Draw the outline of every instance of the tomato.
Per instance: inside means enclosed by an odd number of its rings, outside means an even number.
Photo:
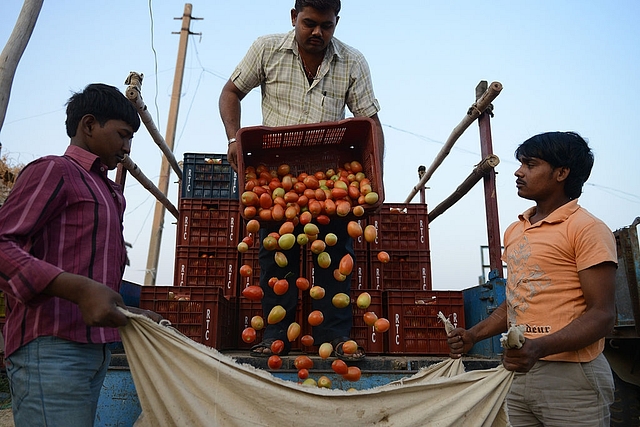
[[[270,349],[273,354],[280,354],[284,349],[284,342],[281,340],[275,340],[271,345]]]
[[[309,280],[303,277],[300,277],[296,279],[296,285],[300,290],[305,291],[310,288],[310,284]]]
[[[252,301],[259,301],[263,298],[264,294],[264,293],[261,287],[256,285],[252,285],[245,287],[242,291],[242,296]]]
[[[329,216],[322,214],[321,214],[317,216],[316,221],[321,225],[327,225],[330,223],[330,219]]]
[[[333,274],[334,279],[339,282],[342,282],[346,280],[347,276],[341,273],[339,269],[335,268],[337,269],[334,269]]]
[[[311,369],[313,366],[313,361],[309,356],[305,355],[299,355],[294,361],[294,366],[298,369]]]
[[[268,360],[268,364],[269,368],[274,370],[279,369],[282,365],[282,359],[277,355],[271,355]]]
[[[267,320],[269,325],[270,324],[274,324],[278,323],[283,320],[286,314],[286,310],[280,305],[276,305],[278,306],[273,307],[270,312]]]
[[[371,295],[367,292],[363,292],[357,297],[356,304],[358,308],[362,309],[366,309],[370,306],[371,302]]]
[[[313,345],[314,343],[314,339],[312,335],[305,335],[301,337],[301,344],[308,347]]]
[[[371,191],[365,195],[365,202],[368,204],[372,205],[376,203],[379,199],[379,196],[377,192]]]
[[[303,368],[298,370],[298,378],[304,380],[308,378],[309,377],[309,373],[308,369]]]
[[[342,348],[344,353],[347,354],[353,354],[357,351],[358,347],[356,341],[352,340],[347,340],[347,341],[343,343]]]
[[[331,216],[335,214],[336,210],[336,205],[334,201],[330,199],[326,199],[325,202],[324,207],[324,211],[326,215]]]
[[[264,321],[262,317],[258,315],[254,316],[253,316],[250,323],[251,323],[251,327],[253,327],[256,331],[260,330],[264,328]]]
[[[273,202],[271,195],[265,192],[266,193],[261,194],[259,198],[259,202],[260,206],[264,209],[268,209],[272,206]]]
[[[354,261],[351,255],[347,253],[347,254],[344,255],[340,261],[338,269],[340,273],[346,276],[348,276],[352,272],[354,265]]]
[[[251,276],[253,271],[251,266],[247,264],[245,264],[241,266],[239,270],[241,276],[244,277],[249,277]]]
[[[279,234],[282,236],[286,234],[292,234],[294,230],[295,226],[294,225],[291,221],[286,221],[280,226],[279,230]]]
[[[275,284],[278,280],[278,278],[274,276],[269,279],[268,284],[271,288],[273,288]]]
[[[248,327],[243,330],[241,335],[242,339],[245,343],[252,343],[256,338],[256,330],[252,327]]]
[[[316,299],[316,300],[324,298],[325,294],[325,289],[320,286],[316,285],[312,287],[311,288],[309,292],[312,299]]]
[[[353,160],[355,161],[350,162],[350,168],[351,172],[355,174],[363,171],[363,167],[361,163],[360,162]]]
[[[311,243],[310,249],[312,253],[317,255],[324,251],[326,247],[326,243],[322,240],[316,240]]]
[[[274,256],[274,259],[277,265],[282,268],[286,267],[288,264],[288,260],[285,254],[282,252],[277,251]]]
[[[318,265],[322,268],[328,268],[331,264],[331,258],[329,254],[330,253],[324,252],[319,253],[317,259]]]
[[[260,209],[258,212],[258,216],[262,221],[269,222],[273,220],[272,213],[271,209],[266,208],[268,209]]]
[[[246,218],[254,218],[257,214],[257,210],[255,206],[248,206],[244,208],[243,212],[243,216]]]
[[[306,226],[307,225],[311,223],[311,221],[313,218],[312,214],[308,211],[304,211],[306,212],[302,212],[299,216],[300,223]]]
[[[337,243],[338,239],[337,235],[334,233],[327,233],[325,237],[324,241],[327,246],[333,246]]]
[[[349,365],[347,374],[346,374],[342,376],[345,380],[354,382],[359,380],[361,377],[361,369],[355,366],[350,366]]]
[[[295,341],[298,337],[301,331],[301,326],[296,322],[292,322],[289,326],[287,330],[287,338],[289,342],[291,342]]]
[[[337,359],[332,362],[332,363],[331,367],[336,374],[340,375],[344,375],[348,373],[348,366],[343,360]]]
[[[272,212],[271,212],[273,220],[278,222],[283,220],[285,217],[285,211],[284,207],[280,204],[274,204],[272,208]]]
[[[260,222],[254,219],[252,219],[247,222],[246,227],[246,231],[249,233],[257,233],[260,228]]]
[[[348,196],[348,192],[347,189],[343,188],[339,188],[334,186],[335,187],[331,189],[331,192],[333,200],[338,200]]]
[[[240,242],[237,247],[238,252],[243,253],[247,252],[249,250],[249,246],[247,243],[243,241],[244,242]]]
[[[364,238],[366,242],[370,243],[374,243],[377,238],[377,230],[375,226],[373,225],[367,225],[364,230]]]
[[[339,200],[336,204],[336,214],[340,217],[344,217],[350,213],[351,209],[351,204],[348,202],[343,200]]]
[[[318,310],[313,310],[308,316],[308,321],[309,325],[313,326],[317,326],[321,324],[323,322],[324,318],[324,317],[322,312]]]
[[[356,221],[350,221],[347,225],[347,231],[350,236],[355,239],[361,236],[362,236],[363,232],[361,225]]]
[[[319,233],[319,229],[317,225],[312,223],[305,223],[303,229],[304,233],[310,236],[318,235]]]
[[[387,263],[390,261],[390,257],[388,253],[384,251],[380,251],[377,255],[377,259],[381,262],[383,263]]]
[[[259,199],[256,193],[252,191],[246,191],[242,193],[241,197],[241,201],[244,206],[255,206],[259,205]]]
[[[273,287],[273,290],[275,294],[280,296],[285,294],[289,288],[289,284],[287,280],[288,279],[280,279],[278,280],[277,280]]]
[[[284,233],[286,234],[282,234],[280,238],[278,239],[278,243],[279,247],[283,250],[287,250],[291,249],[296,242],[296,236],[295,236],[291,233]]]
[[[328,359],[326,358],[330,357],[333,352],[333,347],[331,343],[326,342],[322,344],[321,344],[318,351],[319,356],[323,359]]]
[[[378,316],[373,312],[365,312],[363,315],[363,319],[366,325],[372,327],[370,326],[374,326],[375,322],[378,320]]]
[[[349,306],[351,301],[350,302],[350,297],[348,294],[344,293],[338,293],[332,297],[332,304],[337,308],[345,308]]]
[[[374,327],[376,332],[380,332],[382,333],[388,331],[390,327],[390,321],[385,318],[380,318],[374,323]]]
[[[318,387],[324,388],[328,388],[328,389],[332,388],[332,383],[330,379],[326,376],[325,377],[324,375],[320,377],[317,382]]]
[[[290,173],[290,166],[287,164],[281,164],[277,169],[277,174],[280,176],[284,176]]]
[[[246,243],[247,246],[250,247],[254,245],[254,240],[252,235],[247,235],[249,236],[245,236],[242,240],[242,243]]]
[[[357,217],[361,217],[364,215],[365,211],[364,207],[363,207],[359,205],[358,206],[354,206],[352,210],[353,214]]]

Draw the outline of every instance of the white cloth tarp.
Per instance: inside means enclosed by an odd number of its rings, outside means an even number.
[[[491,369],[465,372],[461,359],[450,359],[423,369],[414,375],[382,386],[354,392],[305,386],[275,377],[267,371],[241,364],[213,349],[190,340],[171,327],[161,326],[142,316],[126,313],[130,318],[129,324],[120,330],[130,368],[142,409],[142,414],[135,425],[139,427],[178,426],[318,426],[322,425],[383,426],[507,426],[507,419],[503,404],[514,375],[501,366]]]

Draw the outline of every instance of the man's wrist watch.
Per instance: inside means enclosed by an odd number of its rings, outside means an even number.
[[[228,145],[232,145],[231,144],[236,142],[236,138],[235,137],[228,140]]]

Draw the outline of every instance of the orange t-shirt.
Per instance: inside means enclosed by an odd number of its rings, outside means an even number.
[[[583,314],[586,308],[586,304],[577,272],[604,262],[617,262],[616,245],[613,233],[603,222],[578,205],[577,200],[572,200],[556,210],[546,218],[532,225],[528,219],[536,212],[534,207],[519,216],[519,220],[510,225],[505,232],[504,239],[505,249],[501,258],[507,265],[506,299],[509,325],[525,325],[525,338],[535,338],[558,331]],[[555,361],[586,362],[593,360],[604,350],[604,338],[578,351],[565,352],[547,356],[543,360]]]

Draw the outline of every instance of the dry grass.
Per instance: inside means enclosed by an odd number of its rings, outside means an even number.
[[[23,164],[15,164],[4,154],[0,159],[0,206],[3,204],[10,191],[14,184],[18,174],[24,166]]]

